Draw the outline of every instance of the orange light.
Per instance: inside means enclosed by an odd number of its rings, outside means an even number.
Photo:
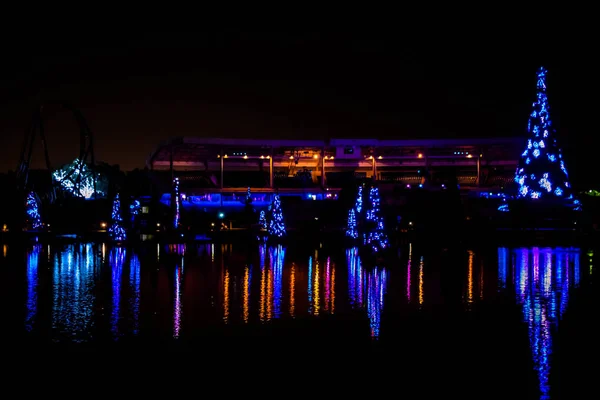
[[[319,157],[319,155],[318,154],[314,154],[313,158],[314,157],[316,159],[320,158]]]
[[[244,159],[248,159],[248,156],[246,155],[243,156]]]
[[[418,155],[418,158],[422,158],[423,156],[422,152],[421,154],[420,152]]]
[[[294,159],[294,156],[290,156],[289,159],[292,160]]]
[[[383,159],[383,157],[381,155],[377,158],[379,159]]]

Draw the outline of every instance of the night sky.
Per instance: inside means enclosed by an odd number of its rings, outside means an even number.
[[[36,104],[48,103],[45,123],[52,164],[57,166],[78,156],[79,130],[70,114],[51,103],[70,102],[82,111],[95,137],[96,159],[119,165],[125,170],[144,167],[146,159],[160,141],[177,136],[272,138],[324,138],[365,137],[389,138],[523,136],[535,91],[535,70],[542,64],[548,68],[550,110],[572,170],[585,173],[597,126],[593,54],[588,54],[586,35],[557,34],[544,41],[532,31],[522,34],[496,32],[491,36],[466,30],[462,33],[432,35],[426,30],[391,32],[286,33],[278,32],[249,33],[229,32],[182,33],[82,34],[66,40],[59,34],[50,33],[34,38],[11,42],[4,50],[4,61],[0,71],[0,171],[16,169],[23,138]],[[33,168],[45,165],[40,146],[33,157]]]

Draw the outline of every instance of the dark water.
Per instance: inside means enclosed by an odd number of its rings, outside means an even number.
[[[278,321],[286,322],[279,332],[328,335],[350,347],[364,342],[391,359],[391,367],[380,366],[393,374],[395,364],[410,364],[409,368],[446,368],[440,374],[460,386],[456,377],[474,375],[477,369],[494,368],[477,376],[485,376],[488,396],[499,387],[512,385],[515,398],[559,398],[582,387],[581,379],[574,371],[581,367],[582,353],[592,349],[583,343],[597,340],[590,331],[597,321],[593,300],[594,250],[573,248],[511,248],[501,247],[445,249],[409,244],[399,247],[396,259],[376,267],[363,262],[355,249],[321,246],[315,249],[301,246],[273,247],[249,244],[150,245],[139,248],[112,247],[103,243],[78,244],[32,244],[21,248],[4,244],[0,267],[3,284],[4,330],[24,343],[89,343],[126,342],[139,338],[155,343],[190,341],[207,336],[229,335],[239,331],[251,343],[253,336],[276,334],[259,329]],[[322,358],[324,349],[315,350],[308,358]],[[497,370],[511,374],[493,377]]]

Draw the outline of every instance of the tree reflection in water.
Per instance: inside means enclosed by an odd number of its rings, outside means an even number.
[[[579,285],[580,269],[579,250],[562,248],[534,248],[509,249],[505,248],[498,248],[498,273],[500,290],[514,291],[518,303],[522,306],[524,321],[528,324],[530,344],[534,365],[538,376],[541,399],[550,399],[550,381],[549,381],[552,351],[552,334],[565,312],[568,302],[570,289]]]

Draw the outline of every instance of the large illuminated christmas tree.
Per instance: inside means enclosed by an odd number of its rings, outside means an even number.
[[[126,240],[126,232],[123,226],[123,220],[121,212],[121,205],[119,195],[117,192],[113,204],[111,219],[112,219],[110,228],[109,229],[109,234],[112,240],[117,241],[117,242]]]
[[[42,228],[43,224],[41,218],[39,210],[39,206],[36,195],[32,192],[29,192],[26,201],[26,211],[31,228],[35,230]]]
[[[532,111],[529,117],[528,126],[528,137],[526,145],[519,162],[514,179],[517,186],[517,198],[525,199],[573,199],[567,171],[561,150],[557,143],[556,132],[552,125],[546,91],[546,80],[547,70],[541,66],[537,73],[537,92]]]
[[[283,215],[280,198],[278,194],[275,194],[271,211],[271,217],[269,223],[268,232],[270,236],[276,238],[280,238],[284,236],[286,232],[285,225],[283,219]]]

